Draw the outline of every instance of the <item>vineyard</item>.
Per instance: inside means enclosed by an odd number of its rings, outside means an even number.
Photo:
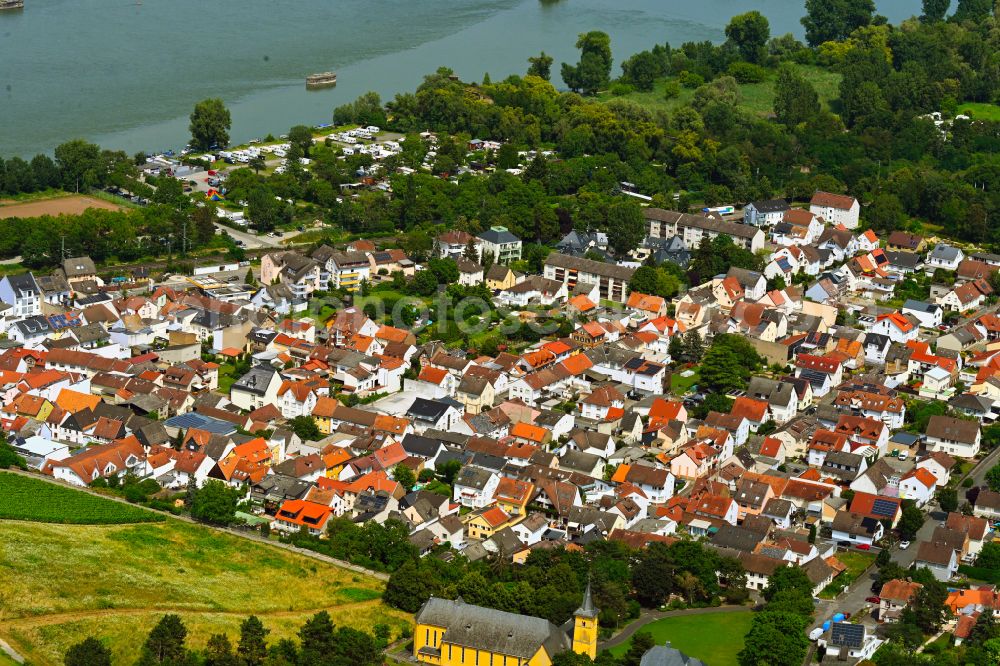
[[[0,519],[7,519],[42,522],[78,524],[120,524],[163,521],[163,516],[150,511],[61,486],[45,481],[10,473],[0,472]]]

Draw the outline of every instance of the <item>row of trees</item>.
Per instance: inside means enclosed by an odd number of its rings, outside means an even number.
[[[459,596],[470,603],[546,618],[557,624],[565,622],[579,605],[586,583],[590,581],[602,626],[615,627],[637,615],[641,607],[656,608],[673,599],[683,605],[713,605],[723,600],[740,604],[747,596],[745,571],[737,560],[721,557],[713,550],[691,541],[680,541],[670,545],[657,543],[637,552],[618,542],[597,542],[588,545],[583,553],[560,550],[532,552],[523,566],[510,567],[501,556],[488,562],[467,562],[460,558],[448,563],[435,558],[413,558],[394,571],[387,585],[384,598],[387,603],[408,612],[415,612],[430,595],[451,598]]]
[[[136,666],[375,666],[382,664],[382,653],[390,637],[390,627],[383,624],[374,625],[373,634],[346,627],[335,627],[327,611],[320,611],[305,622],[298,632],[298,641],[287,638],[268,644],[269,631],[256,616],[251,615],[241,623],[238,642],[234,646],[227,633],[213,634],[202,649],[194,649],[188,646],[188,630],[181,618],[174,614],[164,615],[151,630],[143,643]],[[65,666],[112,666],[112,656],[110,649],[93,636],[69,647],[64,659]]]

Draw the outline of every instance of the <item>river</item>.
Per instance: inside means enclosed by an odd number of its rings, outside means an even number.
[[[466,80],[480,80],[486,71],[495,79],[525,71],[527,57],[544,50],[556,58],[553,77],[558,86],[559,61],[576,61],[576,34],[598,28],[611,34],[617,76],[621,58],[658,43],[724,39],[723,29],[730,16],[755,7],[770,18],[772,34],[801,33],[802,2],[790,0],[556,0],[47,0],[26,0],[25,10],[0,13],[0,155],[30,155],[77,137],[131,152],[183,147],[187,137],[187,117],[197,100],[220,96],[232,110],[234,142],[285,131],[292,125],[330,122],[332,108],[372,89],[388,99],[397,92],[413,90],[424,75],[445,64]],[[920,0],[877,0],[879,11],[895,21],[920,12]],[[304,76],[326,70],[338,71],[338,87],[319,91],[305,91]]]

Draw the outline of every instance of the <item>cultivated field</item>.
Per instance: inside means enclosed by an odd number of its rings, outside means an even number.
[[[41,480],[0,471],[0,518],[57,523],[90,524],[122,524],[144,522],[156,522],[164,520],[164,516],[142,508],[106,499]]]
[[[270,640],[293,637],[304,621],[318,610],[328,609],[335,623],[367,629],[380,622],[393,626],[393,638],[411,618],[380,603],[383,582],[278,549],[170,518],[162,523],[113,526],[69,525],[0,520],[0,635],[33,664],[61,663],[66,648],[91,634],[103,640],[114,651],[114,663],[133,663],[146,633],[166,611],[179,614],[188,627],[190,645],[201,648],[212,633],[227,632],[235,639],[240,622],[249,614],[257,614],[271,631]],[[9,480],[6,476],[0,480],[0,488]]]
[[[122,210],[122,207],[110,202],[88,196],[78,195],[69,195],[55,198],[24,202],[6,201],[0,201],[0,219],[13,218],[13,217],[28,218],[39,217],[45,215],[59,215],[64,214],[77,215],[90,208],[99,208],[109,210]]]

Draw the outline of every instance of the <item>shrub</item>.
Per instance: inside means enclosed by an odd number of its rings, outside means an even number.
[[[672,99],[680,95],[681,89],[680,82],[673,80],[666,82],[664,94],[665,99]]]
[[[615,96],[621,96],[626,95],[634,91],[634,87],[628,84],[620,82],[616,82],[610,86],[610,90],[611,94]]]
[[[686,71],[682,71],[678,76],[678,80],[683,87],[690,88],[696,88],[704,84],[704,78],[698,74]]]
[[[755,64],[744,62],[736,62],[729,65],[728,72],[740,83],[758,83],[764,81],[767,76],[766,70],[762,67]]]

